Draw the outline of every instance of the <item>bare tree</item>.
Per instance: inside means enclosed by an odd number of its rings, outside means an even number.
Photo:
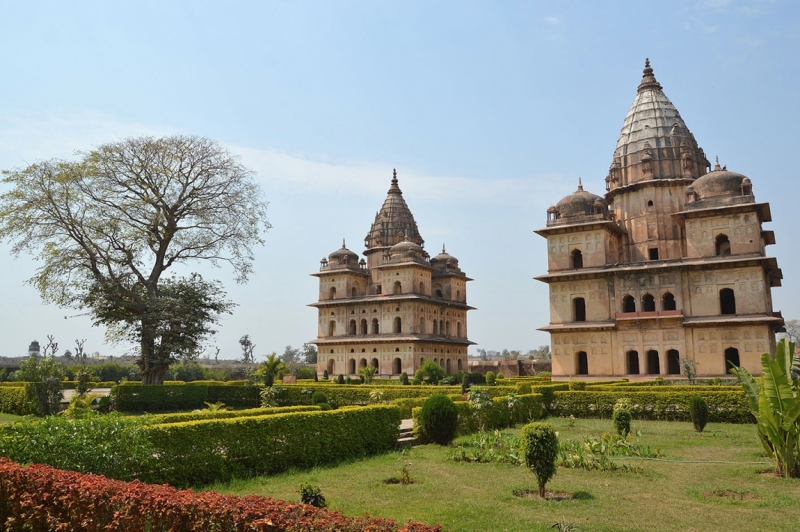
[[[48,344],[44,348],[42,352],[43,356],[47,357],[48,356],[54,357],[58,351],[58,344],[55,340],[54,335],[47,335]]]
[[[138,361],[144,384],[159,384],[175,355],[194,346],[200,337],[215,332],[196,320],[211,319],[230,309],[230,304],[220,298],[220,291],[203,280],[175,278],[171,287],[173,296],[180,299],[185,294],[208,303],[202,312],[188,317],[158,303],[164,289],[162,275],[173,266],[198,261],[231,265],[239,282],[245,282],[252,271],[253,247],[263,243],[262,232],[270,227],[266,219],[266,204],[250,170],[242,166],[234,156],[211,140],[192,136],[176,136],[161,138],[134,138],[100,146],[89,153],[79,153],[79,161],[48,160],[7,172],[4,182],[10,189],[0,196],[0,238],[12,242],[12,254],[35,253],[42,265],[28,282],[37,288],[45,302],[89,311],[97,323],[107,325],[111,341],[137,341],[140,355]]]
[[[240,338],[239,342],[242,349],[242,361],[245,363],[254,363],[254,353],[255,345],[250,339],[249,335],[245,335]]]
[[[76,339],[75,341],[76,347],[75,358],[79,360],[82,359],[86,360],[86,355],[84,351],[84,345],[87,339]]]

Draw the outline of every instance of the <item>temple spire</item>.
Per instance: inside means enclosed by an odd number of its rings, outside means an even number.
[[[643,71],[643,77],[641,82],[638,88],[639,93],[649,89],[653,89],[662,90],[662,87],[656,79],[653,73],[653,70],[650,65],[649,58],[646,58],[645,67]]]
[[[388,193],[402,194],[402,193],[398,185],[397,173],[396,169],[393,169],[393,177],[391,181],[391,185],[389,190]]]
[[[579,178],[578,183],[578,187],[577,191],[582,191],[584,190],[582,185],[582,181],[580,177]]]

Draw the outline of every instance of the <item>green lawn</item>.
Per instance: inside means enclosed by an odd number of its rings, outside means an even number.
[[[23,419],[21,416],[18,416],[10,414],[0,413],[0,424],[4,423],[8,423],[16,421]]]
[[[298,488],[302,481],[319,485],[330,507],[351,515],[370,514],[402,520],[412,519],[442,526],[447,532],[548,531],[558,520],[579,525],[581,531],[639,530],[644,531],[706,530],[711,531],[800,530],[800,480],[782,480],[771,474],[771,463],[764,458],[753,425],[709,424],[702,435],[693,431],[690,423],[658,422],[634,422],[634,430],[641,430],[641,442],[660,449],[665,461],[628,461],[644,467],[644,473],[605,472],[559,469],[547,489],[572,493],[577,498],[565,501],[541,501],[514,497],[513,490],[535,489],[535,477],[524,468],[498,464],[456,463],[448,460],[446,448],[421,445],[406,455],[394,453],[340,465],[212,486],[215,491],[240,495],[256,494],[289,500],[299,500]],[[585,435],[597,436],[611,429],[610,420],[578,420],[570,430],[565,419],[551,419],[562,439],[582,440]],[[406,461],[414,483],[410,485],[389,485],[383,480],[395,476]]]

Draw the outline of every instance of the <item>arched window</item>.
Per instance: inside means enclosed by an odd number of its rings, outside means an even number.
[[[348,373],[351,374],[356,374],[356,360],[352,358],[348,360]]]
[[[462,337],[462,329],[461,322],[458,322],[456,327],[457,331],[457,335],[456,335],[458,338]]]
[[[667,351],[668,374],[674,375],[678,375],[681,373],[680,364],[680,360],[679,351],[672,349]]]
[[[433,320],[433,334],[434,336],[438,335],[438,322],[437,320]]]
[[[437,283],[438,284],[434,285],[434,292],[435,296],[439,298],[443,297],[442,287],[441,285]]]
[[[335,287],[331,287],[329,291],[329,299],[335,299],[336,293],[336,289]]]
[[[352,287],[351,290],[351,297],[356,297],[357,295],[357,289],[356,287]]]
[[[329,322],[328,331],[328,336],[335,336],[336,322],[332,320]]]
[[[628,374],[636,375],[640,373],[639,367],[639,363],[638,352],[634,350],[627,353],[627,358]]]
[[[420,294],[424,294],[424,284],[425,283],[421,282],[419,284],[419,292]]]
[[[588,375],[588,357],[586,351],[579,351],[576,355],[576,375]]]
[[[400,358],[394,358],[393,363],[393,372],[391,372],[395,375],[402,373],[402,363]]]
[[[379,323],[377,318],[373,318],[372,321],[372,334],[379,334]]]
[[[397,295],[402,294],[402,285],[400,281],[396,281],[394,284],[394,294]]]
[[[361,319],[360,324],[360,334],[364,335],[368,334],[368,327],[367,320],[365,319]]]
[[[721,314],[726,315],[732,315],[736,314],[736,308],[735,295],[733,289],[729,288],[724,288],[719,291],[720,303],[720,310]]]
[[[647,373],[652,375],[656,375],[660,374],[660,365],[659,356],[658,352],[654,350],[650,350],[647,354]]]
[[[440,335],[444,336],[445,334],[444,320],[439,320],[439,329]]]
[[[424,317],[420,317],[419,324],[419,333],[421,334],[425,334],[425,319]]]
[[[448,320],[445,325],[445,336],[449,337],[451,334],[451,330],[450,323]]]
[[[656,311],[656,308],[654,296],[650,294],[645,294],[642,299],[643,307],[643,312],[652,312]]]
[[[401,333],[402,331],[402,321],[400,317],[395,317],[394,320],[394,328],[393,332],[396,333]]]
[[[457,290],[456,293],[456,301],[461,301],[461,294],[460,290]]]
[[[725,350],[725,372],[727,372],[730,368],[736,366],[737,368],[740,364],[740,359],[738,349],[731,347]]]
[[[717,256],[727,256],[731,255],[731,248],[729,239],[726,234],[721,234],[716,237],[715,242],[715,248]]]
[[[462,371],[462,361],[463,360],[459,359],[457,361],[457,371]]]
[[[623,306],[623,312],[625,313],[636,312],[635,300],[632,295],[627,295],[622,298]]]
[[[671,292],[666,292],[662,297],[662,309],[666,311],[676,310],[676,304],[675,297]]]
[[[327,370],[329,375],[333,375],[335,372],[335,360],[332,358],[330,358],[327,364]]]
[[[356,335],[357,332],[356,327],[356,321],[354,320],[350,320],[349,325],[349,334],[352,335]]]
[[[573,299],[573,321],[578,322],[585,322],[586,318],[585,299],[581,297]]]
[[[446,374],[451,374],[451,361],[448,357],[448,359],[446,359],[446,367],[445,365]]]
[[[376,295],[381,295],[382,293],[382,285],[377,285],[376,288]]]
[[[583,267],[582,253],[580,250],[576,249],[571,252],[570,257],[570,264],[571,268],[575,269],[579,269]]]

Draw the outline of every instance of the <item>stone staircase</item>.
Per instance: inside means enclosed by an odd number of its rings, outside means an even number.
[[[413,424],[412,420],[402,420],[400,427],[400,435],[398,441],[398,449],[402,449],[415,446],[419,443],[417,438],[413,435]]]

